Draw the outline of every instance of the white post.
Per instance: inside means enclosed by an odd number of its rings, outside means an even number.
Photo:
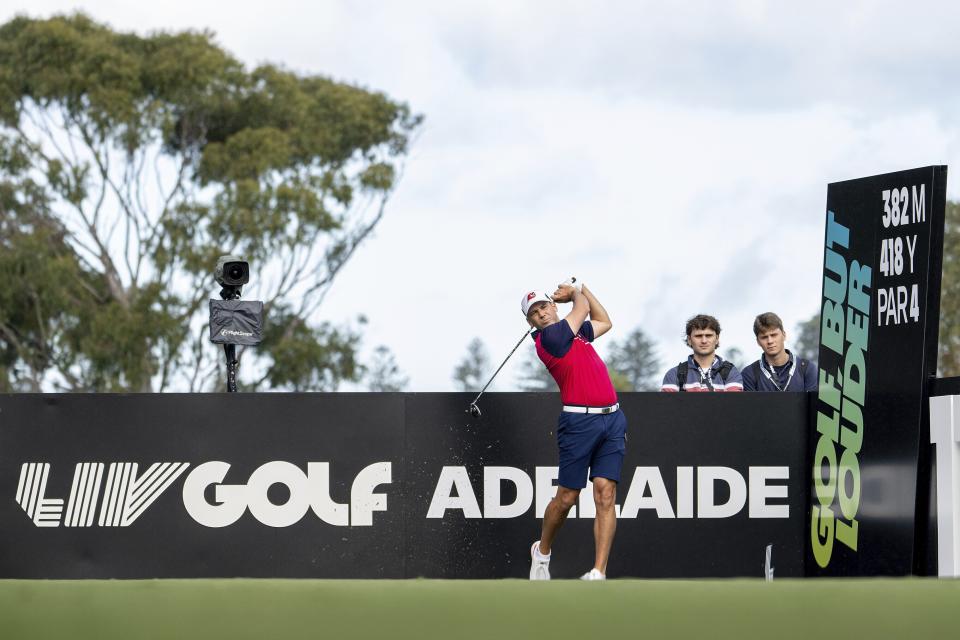
[[[939,396],[930,398],[930,440],[936,447],[936,466],[937,472],[936,487],[937,495],[938,571],[940,577],[960,577],[960,423],[960,396]]]

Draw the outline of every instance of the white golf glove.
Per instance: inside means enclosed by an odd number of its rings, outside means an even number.
[[[569,285],[575,288],[578,292],[582,292],[582,283],[575,277],[572,276],[566,280],[561,284],[565,285]]]

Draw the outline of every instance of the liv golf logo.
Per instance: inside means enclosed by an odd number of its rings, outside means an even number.
[[[311,508],[316,516],[326,523],[338,526],[372,526],[374,512],[387,510],[387,495],[374,492],[379,485],[391,483],[391,462],[374,463],[361,470],[352,483],[350,503],[337,503],[330,496],[330,465],[326,462],[309,462],[305,473],[294,464],[282,461],[271,461],[256,469],[245,484],[228,484],[224,482],[231,465],[220,460],[199,464],[187,476],[183,485],[183,504],[188,514],[201,525],[213,528],[226,527],[240,519],[248,511],[260,523],[273,527],[285,527],[298,523]],[[190,465],[182,462],[155,462],[141,475],[137,463],[87,463],[76,464],[66,507],[62,498],[50,498],[46,496],[51,467],[48,463],[22,463],[16,498],[17,502],[37,527],[92,527],[95,522],[102,527],[126,527],[136,521]],[[277,505],[268,498],[268,491],[274,484],[282,484],[289,490],[289,499]],[[207,489],[212,486],[213,503],[207,501]]]
[[[38,527],[57,527],[62,523],[68,527],[90,527],[94,523],[105,465],[101,463],[83,463],[76,465],[65,515],[63,498],[46,498],[46,491],[50,470],[49,463],[25,463],[21,467],[16,500]],[[108,470],[97,522],[101,526],[130,526],[187,468],[189,463],[153,463],[143,475],[138,475],[138,465],[134,463],[111,463]]]

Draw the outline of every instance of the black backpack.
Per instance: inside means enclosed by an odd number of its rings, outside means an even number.
[[[751,369],[758,389],[759,387],[759,383],[762,373],[760,367],[760,361],[758,360],[751,365]],[[805,372],[808,362],[806,359],[798,359],[798,362],[801,373],[801,379],[805,381]]]
[[[678,364],[677,371],[678,391],[683,393],[688,371],[688,361],[684,361]],[[721,381],[725,384],[728,376],[734,365],[729,361],[724,361],[718,371]]]

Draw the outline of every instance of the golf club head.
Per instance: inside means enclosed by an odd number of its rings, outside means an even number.
[[[477,418],[481,416],[481,411],[477,404],[471,403],[466,411],[466,412],[470,413],[473,417],[477,417]]]

